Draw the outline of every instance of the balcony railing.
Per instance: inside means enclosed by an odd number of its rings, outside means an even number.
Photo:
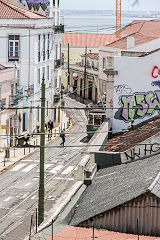
[[[64,33],[64,25],[60,24],[60,25],[54,27],[54,33],[56,34],[60,33]]]
[[[54,63],[55,68],[59,68],[62,64],[62,63],[61,59],[57,59],[59,60],[55,60]]]
[[[2,98],[4,99],[0,100],[0,109],[1,111],[5,109],[6,107],[6,98]]]
[[[53,103],[58,103],[60,100],[60,94],[54,94],[53,99]]]
[[[18,95],[10,95],[9,98],[9,105],[12,106],[18,105],[18,98],[19,100]]]

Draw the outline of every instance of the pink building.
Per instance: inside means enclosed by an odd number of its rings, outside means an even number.
[[[14,109],[14,105],[18,104],[18,99],[16,99],[17,93],[17,83],[16,70],[15,68],[7,67],[0,65],[0,148],[8,147],[13,145],[14,138],[13,135],[15,135],[15,129],[16,109]],[[5,136],[8,135],[10,136]]]

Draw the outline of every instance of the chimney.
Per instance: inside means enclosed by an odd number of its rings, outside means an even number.
[[[127,49],[129,49],[135,47],[135,40],[134,36],[128,36],[127,39]]]

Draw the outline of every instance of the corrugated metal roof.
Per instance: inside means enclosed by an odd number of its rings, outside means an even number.
[[[88,186],[81,199],[79,203],[78,209],[76,211],[71,222],[72,225],[77,225],[83,222],[92,217],[100,214],[121,205],[134,199],[149,191],[159,198],[160,198],[160,173],[160,163],[159,159],[160,155],[155,156],[140,161],[136,161],[126,164],[122,164],[120,165],[99,170],[96,176],[93,181],[92,185]]]

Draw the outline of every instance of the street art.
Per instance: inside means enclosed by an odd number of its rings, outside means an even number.
[[[154,79],[155,79],[157,80],[152,82],[152,86],[158,86],[160,89],[160,80],[158,80],[158,77],[160,79],[160,68],[159,70],[158,66],[154,66],[152,70],[152,73],[151,74]]]
[[[155,90],[157,91],[152,91],[145,93],[135,93],[132,95],[126,95],[120,96],[119,101],[119,103],[121,106],[115,114],[114,118],[120,120],[124,120],[122,121],[128,122],[135,119],[141,119],[147,116],[147,115],[150,116],[154,114],[156,110],[159,114],[160,112],[160,90]]]
[[[124,84],[115,86],[114,85],[115,91],[118,95],[123,94],[131,94],[132,93],[132,89],[127,85]]]

